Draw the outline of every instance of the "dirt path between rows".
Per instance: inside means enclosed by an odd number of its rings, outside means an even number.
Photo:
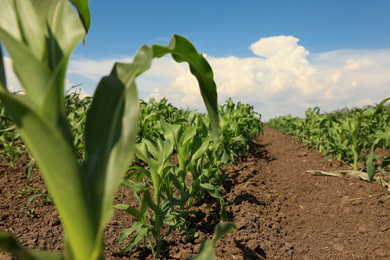
[[[329,158],[325,166],[322,163],[323,156],[301,144],[296,143],[294,139],[280,134],[277,130],[265,128],[265,134],[260,142],[272,160],[268,164],[265,184],[271,191],[271,197],[279,208],[273,215],[280,220],[280,231],[282,240],[293,248],[291,256],[295,259],[389,259],[390,253],[388,246],[390,242],[390,200],[385,198],[390,194],[386,189],[375,183],[370,190],[370,184],[353,177],[333,177],[306,175],[301,174],[307,170],[327,170],[348,169],[348,167]]]
[[[302,175],[307,170],[331,170],[348,169],[347,165],[330,158],[323,166],[323,156],[315,151],[276,130],[264,127],[265,135],[261,136],[247,156],[234,165],[225,168],[227,179],[224,185],[225,191],[224,196],[229,219],[237,225],[238,230],[221,239],[216,245],[217,258],[226,260],[231,259],[390,259],[390,228],[390,199],[385,199],[389,194],[386,188],[374,183],[370,189],[370,183],[351,177],[328,177],[320,175]],[[25,187],[24,166],[20,165],[15,169],[0,166],[0,232],[4,231],[13,233],[27,246],[34,248],[43,248],[58,251],[62,248],[62,229],[54,207],[50,205],[45,205],[38,199],[32,202],[28,209],[23,206],[28,197],[16,198],[17,193]],[[219,222],[219,205],[213,198],[206,198],[205,203],[196,205],[192,208],[199,213],[192,216],[191,221],[200,235],[190,243],[185,243],[184,233],[171,233],[163,247],[166,259],[183,259],[196,253],[205,238],[212,238],[215,224]],[[131,226],[134,221],[126,212],[115,211],[114,217],[107,227],[105,235],[106,259],[152,259],[149,250],[141,246],[122,256],[115,254],[123,245],[116,245],[115,241],[122,230]],[[32,177],[31,182],[34,187],[43,187],[43,183],[37,172]],[[125,191],[123,198],[125,203],[136,206],[131,193]],[[10,257],[0,253],[0,259],[11,259]],[[34,208],[34,214],[27,215],[26,211]]]

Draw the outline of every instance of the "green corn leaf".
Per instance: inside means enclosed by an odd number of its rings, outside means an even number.
[[[174,198],[170,200],[167,200],[165,201],[167,208],[171,208],[175,206],[180,206],[185,205],[185,204],[191,196],[191,195],[188,191],[178,199]]]
[[[135,145],[135,153],[138,158],[148,164],[149,164],[149,160],[148,151],[147,142],[144,141]]]
[[[208,192],[211,196],[218,199],[220,203],[221,209],[221,219],[224,221],[228,220],[227,219],[227,214],[225,208],[225,202],[219,191],[217,187],[209,183],[201,183],[200,186],[202,188]]]
[[[137,230],[144,228],[145,228],[145,225],[141,222],[136,222],[131,228],[123,230],[118,237],[117,242],[117,244],[119,244],[123,242],[129,235]]]
[[[224,164],[226,164],[229,160],[229,154],[224,148],[223,154],[221,158],[221,162]]]
[[[367,117],[371,117],[375,114],[381,110],[381,109],[378,105],[377,109],[371,108],[373,109],[368,109],[362,112],[359,116],[359,118],[363,119]]]
[[[32,1],[34,8],[38,14],[38,16],[41,20],[41,24],[45,27],[47,23],[48,24],[62,51],[64,56],[69,56],[75,47],[81,40],[85,36],[86,32],[83,26],[78,17],[74,13],[73,9],[66,0],[35,0]]]
[[[370,182],[371,182],[375,175],[375,171],[374,158],[374,153],[372,150],[368,157],[366,162],[367,168],[367,172]]]
[[[170,42],[167,46],[156,45],[152,45],[154,57],[161,57],[169,53],[170,53],[176,62],[187,62],[189,65],[191,73],[197,78],[202,96],[211,120],[213,132],[215,139],[219,130],[219,120],[218,115],[217,94],[216,87],[212,70],[209,64],[202,54],[198,53],[195,48],[186,38],[177,35],[173,35]]]
[[[205,240],[200,248],[197,256],[189,258],[186,258],[186,260],[202,260],[206,259],[209,260],[213,260],[216,258],[214,250],[214,246],[217,241],[222,237],[227,234],[233,232],[238,229],[236,227],[233,223],[225,222],[224,223],[220,223],[216,226],[215,231],[215,238],[212,240]]]
[[[25,42],[24,42],[29,48],[34,55],[39,59],[43,57],[45,50],[44,38],[45,32],[44,27],[40,26],[40,20],[36,13],[31,11],[34,7],[30,1],[14,1],[17,12],[19,17],[23,17],[22,19],[18,19],[19,24],[19,31],[22,37]]]
[[[26,167],[25,171],[26,177],[26,183],[29,187],[30,186],[29,182],[29,178],[34,168],[35,164],[35,160],[36,159],[32,158]]]
[[[45,196],[48,194],[44,193],[36,193],[29,197],[24,206],[27,207],[32,201],[33,200],[38,197],[41,196]]]
[[[182,126],[181,125],[169,124],[166,122],[161,118],[160,120],[161,128],[165,138],[169,140],[173,144],[176,149],[178,149],[179,140]]]
[[[143,217],[144,215],[149,213],[146,211],[147,207],[151,208],[154,213],[161,216],[163,213],[160,207],[160,205],[157,205],[153,202],[149,192],[144,192],[143,194],[144,196],[141,205],[140,213]]]
[[[390,165],[390,157],[384,157],[381,167],[383,168],[389,165]]]
[[[216,256],[214,250],[214,241],[212,240],[207,240],[202,243],[202,244],[197,255],[194,257],[186,258],[186,260],[203,260],[207,259],[208,260],[212,260],[216,259]]]
[[[128,205],[120,204],[118,204],[114,206],[114,208],[125,211],[129,213],[133,216],[139,221],[142,221],[143,219],[142,215],[133,207]]]
[[[149,212],[147,210],[150,205],[152,209],[152,203],[149,191],[145,191],[144,194],[144,196],[141,203],[140,211],[139,211],[141,216],[143,216],[143,218],[141,222],[146,223],[146,217],[147,215],[150,219]]]
[[[194,110],[192,110],[188,116],[188,119],[187,120],[189,125],[192,125],[194,122],[196,118],[196,114]]]
[[[179,168],[180,167],[174,166],[172,170],[173,174],[170,177],[173,184],[182,194],[185,190],[182,189],[185,189],[184,184],[183,186],[184,183],[181,179],[179,175],[181,172]]]
[[[375,113],[373,114],[377,114],[382,112],[383,111],[383,107],[386,102],[390,100],[390,96],[389,98],[387,98],[381,101],[380,104],[377,105],[375,111]]]
[[[147,46],[143,46],[137,53],[132,64],[127,64],[117,63],[109,76],[102,79],[96,89],[93,101],[87,115],[85,130],[85,147],[87,156],[83,165],[84,175],[84,181],[88,195],[94,207],[91,217],[91,222],[95,224],[99,235],[98,240],[101,241],[104,227],[111,217],[113,212],[112,203],[112,197],[119,183],[122,176],[132,159],[133,148],[135,144],[135,139],[137,131],[138,111],[139,106],[137,89],[134,81],[136,77],[150,67],[151,61],[151,55],[150,50]],[[101,201],[101,204],[95,201]]]
[[[42,100],[51,99],[50,94],[63,95],[63,85],[66,68],[66,64],[71,52],[83,37],[85,33],[79,20],[74,14],[73,9],[68,5],[67,1],[56,0],[50,1],[45,0],[25,1],[5,0],[0,2],[0,36],[5,47],[12,58],[14,67],[21,82],[26,91],[38,106],[43,106]],[[45,45],[39,46],[45,38],[49,38],[49,41],[53,41],[53,36],[59,44],[61,51],[54,56],[50,52],[50,45],[44,53],[42,49]],[[53,75],[50,75],[49,68],[49,62],[47,58],[58,61]],[[23,17],[22,19],[17,19],[6,20],[11,14]],[[54,82],[61,83],[62,87],[60,89]],[[47,25],[50,29],[52,36],[48,34]]]
[[[234,142],[238,142],[244,144],[248,143],[247,142],[247,138],[246,138],[242,135],[238,135],[240,136],[236,136],[232,138],[231,138]]]
[[[149,228],[144,225],[140,227],[139,226],[132,238],[119,252],[120,253],[124,253],[132,249],[140,240],[144,238],[149,230]]]
[[[89,8],[89,0],[70,0],[71,3],[77,8],[81,21],[82,21],[86,31],[87,33],[89,30],[89,29],[91,21],[91,16]]]
[[[390,132],[383,132],[382,133],[378,133],[374,136],[378,139],[381,139],[390,140]]]
[[[0,27],[7,31],[11,36],[11,37],[16,39],[19,41],[23,40],[22,39],[22,35],[20,31],[18,18],[17,13],[15,7],[15,2],[13,1],[8,0],[4,1],[0,1],[0,8],[1,12],[0,21]]]
[[[80,213],[80,208],[88,208],[88,203],[83,199],[85,190],[80,175],[80,170],[73,149],[63,137],[62,132],[40,115],[33,107],[29,107],[24,96],[11,95],[2,88],[0,90],[0,96],[7,107],[12,108],[12,114],[26,143],[37,162],[53,197],[55,201],[61,201],[61,203],[56,203],[57,208],[62,218],[63,224],[69,236],[75,235],[74,243],[82,244],[86,241],[93,241],[94,234],[93,229],[89,224],[89,217]],[[52,149],[54,142],[56,145],[56,149]],[[73,214],[73,212],[79,212],[79,214]],[[62,187],[57,189],[53,187]],[[82,230],[81,234],[77,234]]]
[[[157,161],[153,159],[149,159],[149,165],[151,173],[152,183],[153,181],[154,197],[154,203],[158,205],[159,205],[160,197],[160,192],[162,184],[162,177],[159,170],[161,166]]]
[[[237,227],[232,223],[228,222],[224,222],[218,224],[215,229],[215,238],[213,239],[214,243],[214,244],[222,237],[229,233],[233,232],[237,230]]]
[[[0,37],[8,52],[12,58],[15,71],[19,78],[26,92],[29,96],[36,106],[41,107],[43,104],[44,96],[45,88],[48,84],[51,76],[48,67],[39,60],[31,53],[29,49],[19,42],[13,38],[6,32],[0,27]],[[5,87],[5,83],[3,86]]]
[[[173,144],[170,142],[166,140],[167,141],[163,141],[159,138],[157,141],[157,147],[156,147],[159,152],[156,158],[158,159],[156,160],[160,163],[161,169],[167,164],[171,157],[173,153]]]
[[[159,154],[160,153],[158,149],[152,144],[152,142],[146,139],[143,139],[141,142],[146,144],[147,148],[147,152],[151,155],[154,156],[152,157],[158,160]],[[157,142],[162,141],[158,137]]]
[[[196,128],[192,127],[187,127],[182,134],[180,140],[180,146],[182,146],[186,145],[189,141],[193,140],[193,139],[196,134]]]
[[[4,87],[6,86],[6,82],[5,69],[3,59],[2,46],[0,41],[0,87]]]
[[[201,184],[201,182],[200,178],[197,178],[197,179],[193,181],[193,182],[189,188],[188,192],[192,195],[194,195],[196,191],[198,191]]]
[[[203,156],[206,152],[209,147],[210,143],[210,140],[205,140],[199,137],[194,139],[194,142],[191,149],[191,155],[192,153],[191,159],[192,161],[197,159]],[[196,144],[198,145],[195,145]]]
[[[122,185],[125,186],[134,192],[138,192],[140,191],[144,192],[149,190],[149,186],[145,184],[137,182],[134,182],[130,180],[126,179],[122,179],[121,182]]]
[[[133,172],[135,173],[130,173],[128,178],[130,179],[131,178],[135,175],[143,177],[141,176],[145,175],[149,180],[151,179],[151,175],[149,170],[142,167],[131,167],[127,170],[137,170]],[[142,180],[137,178],[137,181],[139,182]]]

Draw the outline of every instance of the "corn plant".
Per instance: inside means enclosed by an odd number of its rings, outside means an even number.
[[[69,124],[70,125],[73,138],[73,144],[76,151],[80,160],[83,160],[85,157],[85,142],[83,133],[85,128],[86,116],[88,110],[92,102],[92,97],[88,96],[81,99],[79,91],[72,91],[73,88],[78,86],[75,86],[68,90],[65,97],[65,110]]]
[[[221,158],[221,162],[224,164],[228,163],[235,163],[236,158],[248,151],[249,145],[262,131],[261,116],[253,110],[253,106],[241,104],[241,102],[234,104],[230,97],[223,106],[219,106],[220,128],[219,140],[216,144],[216,150],[219,150],[218,158]]]
[[[26,207],[28,207],[31,202],[35,199],[39,197],[43,197],[44,199],[43,204],[47,204],[52,203],[52,199],[50,195],[50,194],[47,193],[47,191],[39,191],[35,189],[30,186],[29,188],[25,189],[25,192],[32,192],[33,194],[33,195],[29,197],[24,205]],[[19,195],[23,196],[23,195],[20,191],[18,196],[19,198]]]
[[[372,143],[371,147],[368,151],[370,152],[367,158],[366,163],[367,167],[367,171],[370,181],[372,181],[375,175],[375,168],[374,163],[380,156],[374,154],[375,150],[383,144],[390,141],[390,126],[386,125],[384,129],[377,130],[373,136],[374,141]],[[383,116],[382,112],[384,108],[384,105],[390,98],[386,98],[376,108],[375,110],[370,110],[370,113],[377,117],[378,121],[383,120]],[[390,157],[384,157],[382,164],[379,168],[379,172],[382,174],[388,174],[385,169],[390,163]]]
[[[113,212],[112,197],[132,157],[137,127],[139,105],[135,78],[149,68],[153,58],[158,58],[170,53],[176,62],[188,62],[193,75],[197,78],[202,96],[210,116],[214,131],[218,131],[217,96],[212,70],[202,55],[198,53],[190,42],[181,36],[174,35],[167,46],[154,45],[150,47],[145,45],[141,47],[130,64],[116,63],[108,76],[102,78],[95,91],[93,100],[88,111],[84,131],[86,158],[79,163],[64,106],[64,87],[66,67],[73,49],[85,36],[90,24],[90,14],[87,0],[71,0],[77,10],[81,19],[77,15],[71,5],[66,0],[2,0],[0,4],[0,39],[13,61],[13,67],[25,91],[26,95],[14,95],[7,90],[2,52],[0,50],[0,98],[10,113],[31,153],[38,165],[59,213],[65,234],[63,257],[56,253],[32,251],[22,248],[12,236],[3,234],[0,238],[0,247],[11,252],[18,257],[28,259],[103,259],[103,231]]]
[[[13,169],[16,165],[16,159],[23,157],[28,157],[28,152],[27,154],[26,148],[23,143],[20,139],[20,133],[17,131],[16,126],[12,120],[8,112],[5,108],[1,101],[0,104],[0,143],[2,147],[2,150],[0,150],[0,160],[2,161],[6,160]]]
[[[372,179],[375,170],[372,162],[379,157],[374,155],[375,149],[379,147],[388,148],[390,143],[385,134],[390,130],[389,125],[390,119],[387,106],[384,105],[390,98],[382,100],[376,107],[369,106],[364,108],[344,109],[326,114],[320,114],[320,108],[310,109],[306,110],[306,118],[294,118],[288,116],[270,120],[269,125],[297,138],[298,140],[307,144],[326,155],[332,156],[339,160],[347,161],[355,171],[358,170],[358,163],[366,162],[367,170]]]
[[[129,240],[120,252],[123,253],[133,248],[141,239],[146,238],[155,258],[159,260],[162,241],[175,229],[181,229],[186,226],[186,218],[190,205],[189,201],[196,195],[200,199],[199,191],[204,190],[214,197],[219,199],[221,207],[221,219],[226,220],[225,202],[219,192],[219,188],[209,183],[209,178],[205,178],[208,174],[217,172],[206,169],[205,175],[199,174],[195,171],[196,167],[204,164],[203,160],[203,156],[209,147],[210,140],[204,140],[196,135],[196,129],[192,127],[187,127],[183,132],[182,125],[167,124],[161,117],[160,124],[165,140],[159,137],[156,141],[156,145],[147,139],[143,139],[135,146],[136,156],[147,164],[148,168],[136,167],[132,167],[128,170],[135,170],[121,183],[133,191],[134,195],[140,204],[140,209],[137,210],[129,205],[118,204],[115,208],[126,211],[132,215],[137,219],[137,223],[129,229],[125,229],[120,235],[118,239],[118,243],[123,242],[125,238],[132,235],[132,239]],[[170,158],[175,150],[179,161],[179,165],[173,165]],[[165,234],[161,234],[161,230],[164,225],[168,225],[170,228]],[[188,172],[192,175],[193,181],[189,183],[186,178]],[[143,176],[145,177],[149,186],[141,182]],[[179,193],[179,198],[175,197],[175,192],[174,187]],[[138,193],[143,193],[143,200],[140,199]],[[150,195],[150,189],[153,189],[153,196]],[[156,242],[152,243],[151,234]],[[136,175],[136,181],[131,180]],[[184,210],[187,203],[186,212]]]
[[[120,243],[128,236],[134,232],[133,238],[129,241],[121,251],[121,253],[129,250],[135,246],[141,239],[148,238],[148,244],[152,251],[153,256],[157,259],[160,259],[161,246],[163,239],[167,234],[161,236],[161,229],[165,223],[167,223],[166,219],[170,217],[170,211],[172,207],[168,205],[173,202],[173,192],[169,179],[170,170],[172,166],[169,161],[173,151],[173,146],[169,141],[158,138],[156,148],[150,141],[146,140],[136,145],[136,155],[149,165],[149,169],[137,167],[130,169],[139,169],[129,175],[127,179],[121,182],[133,191],[135,197],[140,204],[140,210],[138,211],[134,208],[128,205],[119,204],[114,207],[123,210],[131,214],[139,221],[129,229],[124,230],[120,235],[117,242]],[[145,184],[141,183],[141,177],[145,176],[153,189],[153,196],[150,195],[149,186]],[[137,182],[133,182],[131,179],[133,175],[137,175]],[[143,192],[143,199],[141,200],[137,194]],[[155,240],[155,247],[152,243],[151,234]],[[152,211],[152,215],[147,211],[148,207]],[[164,192],[166,196],[164,199]]]
[[[182,125],[168,124],[161,118],[161,128],[165,138],[172,143],[178,158],[178,166],[174,166],[173,169],[174,175],[172,176],[172,180],[175,187],[180,191],[181,197],[185,197],[185,193],[189,192],[191,197],[189,201],[191,202],[193,196],[197,196],[201,201],[202,197],[203,191],[207,191],[212,196],[220,200],[221,207],[221,216],[222,220],[226,220],[225,203],[219,191],[219,188],[209,183],[208,173],[214,173],[211,168],[209,162],[214,158],[207,158],[205,157],[207,150],[209,150],[211,139],[207,138],[203,138],[196,133],[196,128],[189,126],[182,131]],[[186,180],[187,172],[192,176],[192,183],[188,184]],[[190,207],[190,203],[186,206]],[[202,173],[207,172],[206,175]]]
[[[22,156],[24,152],[25,153],[21,148],[21,144],[16,142],[20,141],[13,138],[11,140],[7,140],[6,136],[6,132],[5,134],[3,133],[0,137],[0,142],[2,145],[4,149],[0,151],[0,155],[6,160],[12,168],[15,168],[16,164],[16,160]]]

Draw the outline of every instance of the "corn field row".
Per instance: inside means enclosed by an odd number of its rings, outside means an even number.
[[[230,99],[218,107],[220,127],[219,134],[213,137],[208,115],[176,108],[165,98],[158,102],[154,98],[146,102],[140,99],[140,111],[135,149],[135,157],[127,172],[126,176],[121,182],[121,187],[130,189],[139,203],[139,209],[121,203],[114,206],[117,210],[126,211],[138,221],[133,226],[122,231],[118,238],[118,244],[122,243],[127,239],[120,253],[124,253],[130,250],[142,240],[146,241],[156,259],[160,254],[162,241],[174,230],[185,231],[188,236],[192,235],[187,219],[190,214],[195,214],[190,210],[194,199],[201,201],[206,194],[218,200],[221,208],[221,220],[226,221],[225,203],[221,195],[221,184],[224,179],[222,167],[233,162],[247,152],[250,144],[262,131],[261,116],[253,110],[253,106],[245,105],[240,103],[236,104]],[[0,106],[1,115],[0,120],[1,131],[0,140],[4,149],[1,150],[1,160],[8,162],[11,167],[15,167],[18,159],[25,159],[30,162],[26,168],[27,182],[26,190],[20,192],[20,196],[28,191],[35,193],[27,200],[26,207],[34,199],[41,196],[45,197],[45,203],[53,203],[50,192],[38,190],[29,183],[28,179],[34,167],[35,161],[20,137],[18,130],[4,107]],[[65,97],[65,105],[68,121],[72,132],[74,149],[81,164],[86,156],[84,135],[85,127],[85,120],[92,101],[91,96],[81,99],[78,91],[69,91]],[[169,226],[168,232],[160,234],[164,226]]]
[[[325,155],[350,164],[353,169],[367,172],[371,181],[376,173],[387,176],[388,172],[387,166],[390,164],[390,158],[381,156],[376,154],[377,148],[390,150],[390,106],[384,104],[390,99],[389,98],[384,100],[379,104],[375,106],[368,106],[361,108],[356,108],[350,109],[346,108],[328,113],[320,113],[320,107],[310,108],[305,112],[306,118],[293,117],[289,115],[271,119],[268,123],[269,126],[280,130],[286,134],[294,136],[298,141],[302,142],[319,151]],[[375,165],[380,157],[382,162],[380,165]],[[359,165],[365,165],[360,168]]]

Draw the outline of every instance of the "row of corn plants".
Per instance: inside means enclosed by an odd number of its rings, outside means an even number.
[[[211,158],[211,143],[212,138],[210,121],[207,115],[187,110],[179,109],[167,102],[168,100],[164,98],[158,102],[153,98],[146,102],[140,99],[140,112],[137,138],[136,143],[149,142],[156,144],[158,139],[166,139],[161,124],[161,119],[165,126],[165,133],[167,128],[166,123],[173,124],[169,128],[177,126],[176,134],[181,136],[184,129],[192,133],[188,138],[196,141],[188,143],[188,147],[200,145],[203,139],[203,149],[208,148],[209,161],[218,159],[219,167],[228,163],[234,163],[237,158],[248,150],[250,144],[261,132],[262,123],[260,115],[254,111],[252,106],[239,103],[236,106],[230,98],[222,105],[217,106],[220,120],[220,132],[217,146],[219,150],[214,149],[214,156]],[[72,132],[74,148],[81,162],[85,156],[85,149],[83,136],[85,125],[86,114],[93,98],[89,96],[80,98],[80,92],[69,89],[65,96],[65,109],[68,121]],[[14,166],[17,158],[24,156],[29,163],[27,174],[27,183],[29,183],[28,179],[35,162],[36,161],[27,154],[19,151],[27,149],[17,132],[16,126],[6,111],[4,106],[0,102],[0,109],[4,111],[2,119],[4,123],[7,123],[7,127],[3,127],[2,134],[11,137],[0,152],[0,158],[9,162],[10,166]],[[184,152],[179,149],[175,146],[174,154],[179,155],[180,161],[183,165]],[[215,172],[217,167],[214,167],[213,172]],[[19,152],[9,152],[10,150]]]
[[[24,249],[12,235],[4,234],[0,236],[0,247],[23,259],[104,259],[102,242],[104,227],[110,219],[114,208],[127,211],[138,221],[119,235],[118,244],[131,235],[122,252],[128,251],[141,240],[149,245],[156,259],[161,258],[161,246],[164,239],[171,231],[184,229],[193,199],[202,200],[206,193],[218,199],[221,209],[221,220],[227,219],[220,187],[221,178],[220,169],[224,164],[234,162],[239,155],[244,154],[250,143],[261,131],[260,115],[254,112],[251,106],[233,103],[230,99],[224,106],[218,106],[216,88],[211,68],[202,55],[198,53],[189,41],[175,34],[167,46],[154,45],[141,47],[130,64],[116,63],[109,75],[101,79],[93,96],[81,99],[78,92],[64,93],[65,71],[72,50],[80,41],[84,41],[90,25],[90,12],[87,0],[48,0],[5,0],[0,2],[0,39],[13,61],[13,67],[24,89],[24,94],[10,93],[7,88],[2,54],[0,48],[0,99],[2,103],[1,133],[4,155],[10,163],[23,153],[30,161],[28,172],[36,162],[43,176],[50,195],[59,213],[65,233],[63,254]],[[192,74],[196,77],[208,114],[204,115],[175,108],[164,99],[158,103],[152,99],[148,103],[138,100],[135,78],[150,67],[153,59],[161,57],[169,53],[176,62],[188,62]],[[214,259],[212,247],[221,236],[236,229],[233,223],[223,222],[216,227],[215,239],[204,242],[196,259]],[[112,197],[119,185],[130,189],[140,205],[139,210],[123,203],[113,206]],[[130,165],[136,160],[144,162],[143,167]],[[170,227],[168,233],[160,234],[164,224]],[[177,156],[178,164],[172,162],[172,155]]]
[[[220,171],[221,167],[236,160],[239,153],[245,153],[249,147],[249,143],[260,134],[262,125],[259,115],[253,111],[253,107],[239,103],[235,105],[230,98],[225,105],[219,107],[220,129],[219,138],[215,141],[212,135],[210,120],[208,116],[190,111],[181,111],[171,105],[164,99],[159,102],[152,99],[148,103],[142,102],[144,111],[141,111],[139,141],[135,146],[136,157],[147,165],[147,167],[130,166],[131,173],[122,181],[122,185],[131,189],[139,202],[140,206],[138,210],[128,205],[115,205],[117,209],[125,210],[137,219],[137,223],[132,227],[123,231],[118,238],[119,243],[132,234],[132,238],[128,241],[120,252],[126,252],[136,245],[141,239],[145,239],[155,255],[159,255],[163,239],[174,230],[188,230],[187,216],[191,213],[190,208],[194,199],[201,201],[206,194],[218,199],[221,210],[221,220],[227,220],[224,201],[220,193],[221,189],[219,185],[223,180],[223,176]],[[170,226],[166,234],[161,234],[161,230],[164,225]],[[175,153],[178,163],[173,163],[171,159]],[[144,196],[141,200],[140,193]],[[226,154],[232,155],[227,158]]]
[[[202,55],[198,53],[189,41],[180,36],[174,35],[170,43],[166,46],[153,45],[149,47],[145,45],[141,47],[130,64],[116,63],[110,74],[99,82],[85,119],[83,157],[82,161],[74,147],[76,142],[72,130],[76,125],[70,128],[64,105],[64,86],[66,69],[72,50],[85,37],[90,25],[90,12],[87,0],[76,0],[70,1],[78,12],[79,18],[68,1],[62,0],[38,0],[30,1],[6,0],[0,2],[0,39],[13,61],[13,67],[25,91],[24,95],[11,94],[7,88],[2,54],[0,51],[0,98],[17,126],[25,144],[38,165],[58,210],[65,233],[63,256],[52,252],[26,250],[10,235],[1,235],[0,246],[4,249],[12,252],[15,256],[26,259],[103,259],[103,231],[113,212],[112,198],[134,153],[137,128],[139,105],[135,78],[150,67],[153,59],[170,53],[176,62],[187,62],[193,75],[197,78],[202,96],[211,119],[213,132],[218,133],[217,92],[210,66]],[[224,224],[222,229],[224,233],[230,230],[232,225]],[[205,251],[212,252],[209,247]]]
[[[221,207],[221,219],[226,221],[226,213],[224,209],[224,202],[219,193],[220,187],[212,185],[221,183],[221,176],[218,171],[223,164],[218,165],[213,161],[210,130],[210,125],[203,122],[210,122],[205,115],[191,111],[181,110],[167,103],[166,98],[157,103],[153,98],[147,103],[141,100],[140,116],[139,120],[152,119],[146,128],[144,124],[139,123],[138,141],[136,145],[136,157],[147,164],[148,168],[133,166],[128,170],[135,170],[122,181],[122,185],[131,189],[139,202],[141,210],[137,211],[130,206],[121,204],[114,207],[126,211],[133,215],[139,222],[132,227],[123,231],[118,238],[119,244],[134,231],[134,236],[123,248],[120,252],[125,253],[138,243],[140,239],[147,238],[151,249],[157,248],[157,256],[161,247],[161,242],[171,231],[186,228],[186,218],[192,201],[194,197],[201,201],[204,192],[208,192],[212,196],[219,199]],[[232,101],[228,100],[225,105],[219,107],[219,116],[225,121],[221,121],[222,136],[230,132],[227,146],[241,148],[229,153],[234,154],[247,151],[242,146],[257,136],[261,130],[260,116],[256,117],[252,107],[239,103],[236,108]],[[68,93],[65,97],[65,106],[66,112],[73,136],[74,146],[80,160],[84,158],[83,134],[85,123],[85,116],[92,101],[92,97],[80,98],[78,91]],[[162,192],[153,180],[151,172],[158,172],[161,164],[163,170],[169,168],[163,175],[171,175],[164,180],[170,179]],[[179,165],[174,165],[170,161],[174,151],[179,158]],[[27,206],[35,197],[42,196],[51,197],[46,193],[36,193],[28,199]],[[159,230],[165,225],[172,227],[167,234],[162,235]],[[10,130],[5,132],[12,133],[15,129],[11,119],[7,116],[7,122],[11,125]],[[161,197],[156,198],[153,205],[150,194],[153,190],[157,197],[162,193]],[[147,139],[143,138],[147,129],[154,134]],[[174,191],[171,187],[177,189],[180,193],[180,198],[174,197]],[[185,177],[187,173],[191,173],[192,180],[187,181]],[[146,177],[148,184],[142,183],[142,177]],[[150,208],[154,215],[150,215],[145,209]],[[151,233],[157,246],[152,245]],[[156,166],[152,158],[160,160]],[[159,222],[152,218],[159,214]],[[29,191],[35,191],[32,186],[28,185]],[[143,193],[143,199],[139,199],[139,193]],[[136,181],[131,180],[133,176],[137,176]],[[235,123],[234,132],[230,130]],[[164,120],[168,120],[174,124],[169,124]],[[220,154],[226,154],[225,148]],[[246,129],[236,129],[241,126]],[[23,144],[18,137],[17,141]],[[235,139],[237,144],[233,145]]]
[[[389,163],[389,158],[382,158],[383,162],[381,166],[375,168],[375,162],[380,156],[375,154],[376,148],[390,149],[390,106],[384,104],[390,99],[389,97],[377,105],[350,109],[346,108],[329,113],[320,113],[320,108],[309,109],[305,111],[306,118],[293,117],[289,115],[271,119],[268,123],[269,126],[280,130],[288,135],[292,135],[298,140],[321,152],[326,156],[330,156],[349,163],[354,170],[360,170],[367,171],[371,181],[376,172],[387,174],[385,168]],[[363,163],[364,167],[359,168],[359,163]]]
[[[151,98],[148,103],[140,99],[140,113],[136,148],[136,160],[144,161],[143,167],[133,166],[128,169],[131,173],[122,180],[122,186],[126,187],[133,191],[135,198],[139,201],[140,207],[138,211],[128,205],[118,204],[114,208],[128,212],[139,221],[132,227],[119,234],[118,243],[122,243],[127,237],[133,235],[120,252],[126,252],[136,245],[141,239],[147,239],[147,244],[155,255],[160,255],[161,243],[172,230],[183,230],[191,236],[186,219],[191,212],[190,208],[194,198],[201,202],[205,193],[219,200],[221,207],[221,220],[226,220],[225,203],[220,193],[221,189],[218,185],[222,183],[221,167],[237,159],[238,154],[246,152],[249,144],[261,131],[260,115],[253,111],[253,107],[239,103],[235,105],[230,98],[224,105],[219,106],[220,127],[221,137],[229,136],[218,141],[227,140],[228,144],[219,143],[220,152],[215,149],[212,141],[210,121],[206,115],[176,108],[163,99],[159,102]],[[74,142],[74,148],[78,155],[79,160],[83,160],[85,154],[83,135],[85,124],[85,116],[92,101],[92,97],[80,98],[79,91],[69,92],[65,97],[65,109],[72,133]],[[41,196],[45,196],[45,201],[51,202],[50,194],[36,190],[29,184],[27,175],[27,188],[20,192],[22,194],[27,192],[34,193],[26,202],[26,206],[34,199]],[[224,154],[237,155],[229,162],[222,158]],[[169,231],[165,234],[161,234],[160,230],[166,225],[170,227]],[[171,160],[174,153],[178,159],[178,164],[174,164]],[[12,121],[9,117],[9,124],[13,126]],[[156,173],[163,177],[161,181]],[[142,192],[143,199],[139,199]],[[23,144],[19,137],[18,142]],[[230,146],[231,150],[225,149]]]

